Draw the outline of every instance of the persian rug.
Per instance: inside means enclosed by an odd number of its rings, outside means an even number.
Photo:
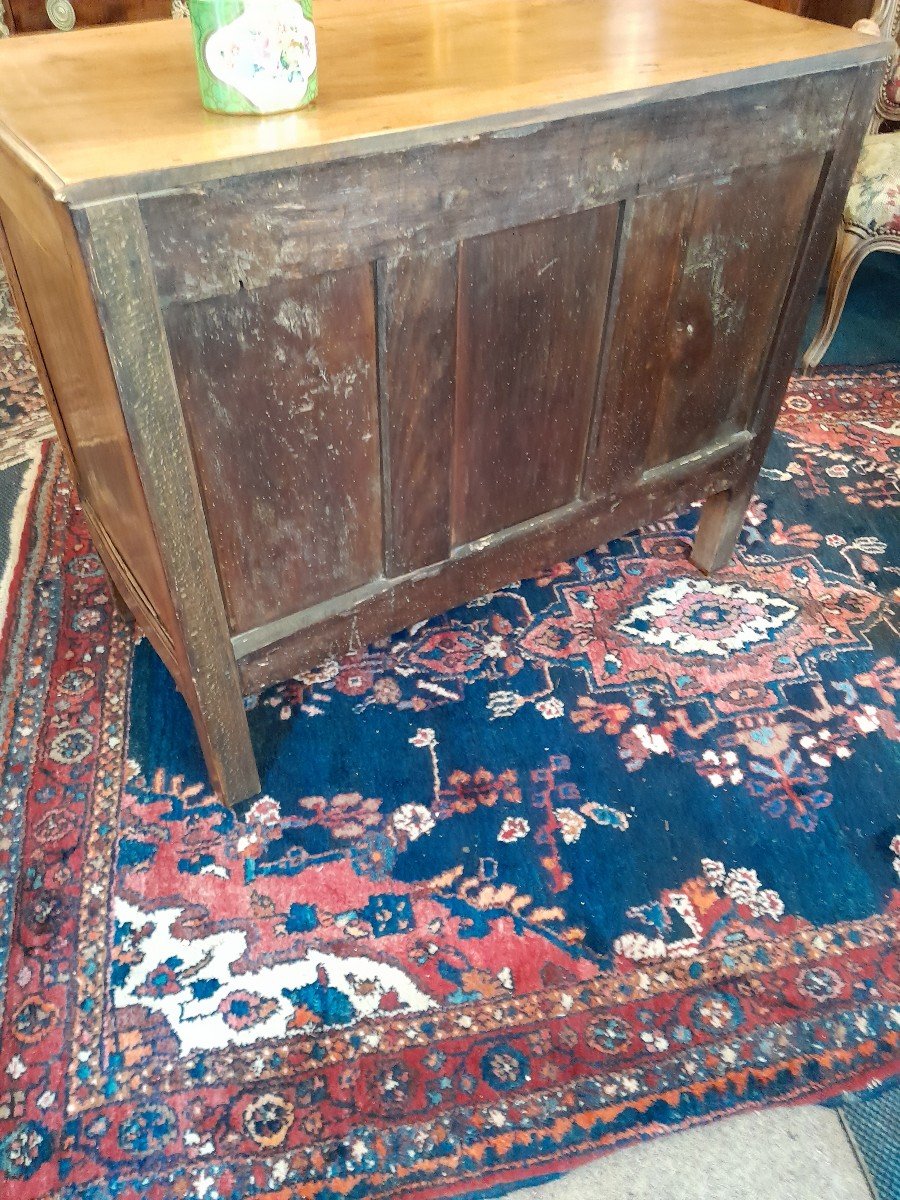
[[[0,468],[24,460],[36,443],[51,436],[53,432],[52,424],[42,399],[40,387],[21,327],[13,309],[11,297],[2,266],[0,266]]]
[[[116,611],[57,449],[46,442],[23,480],[2,627],[0,881],[0,976],[3,980],[0,1064],[0,1195],[18,1200],[167,1200],[171,1197],[333,1200],[491,1195],[628,1142],[760,1105],[815,1100],[888,1079],[900,1069],[900,859],[897,625],[900,373],[890,370],[795,380],[733,563],[706,580],[686,560],[697,511],[673,517],[270,690],[248,702],[265,794],[232,813],[210,795],[189,717],[163,666]]]

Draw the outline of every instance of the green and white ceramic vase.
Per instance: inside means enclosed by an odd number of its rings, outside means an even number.
[[[290,111],[308,105],[317,96],[317,65],[315,31],[312,16],[312,0],[189,0],[202,103],[209,110],[222,113],[258,114]]]

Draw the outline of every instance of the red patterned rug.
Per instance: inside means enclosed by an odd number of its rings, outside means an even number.
[[[57,451],[49,442],[7,482],[8,542],[0,608],[2,791],[0,795],[0,1195],[6,1200],[168,1200],[173,1197],[350,1200],[487,1194],[635,1140],[760,1105],[818,1099],[896,1073],[900,1064],[900,850],[897,693],[898,373],[887,370],[795,382],[733,565],[707,582],[685,560],[695,514],[667,520],[254,698],[250,714],[267,794],[233,815],[210,796],[186,711],[153,652],[117,614]]]

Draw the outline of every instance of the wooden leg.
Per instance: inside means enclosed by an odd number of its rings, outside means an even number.
[[[203,705],[195,689],[186,687],[181,689],[190,708],[212,786],[218,796],[229,807],[260,793],[260,782],[241,694],[234,695],[230,687],[213,699],[207,694]]]
[[[87,254],[102,314],[101,320],[126,424],[173,603],[172,656],[177,682],[192,712],[212,785],[226,804],[234,804],[259,792],[260,788],[233,648],[189,443],[170,360],[143,224],[135,197],[128,197],[89,207],[78,234],[87,241]]]
[[[705,574],[710,574],[721,568],[730,560],[743,524],[752,495],[752,484],[744,484],[733,489],[710,495],[704,503],[690,561]]]
[[[818,365],[831,342],[836,331],[852,281],[862,261],[876,246],[874,240],[866,241],[841,229],[838,235],[829,269],[825,305],[820,326],[805,353],[802,362],[802,371],[805,375]]]

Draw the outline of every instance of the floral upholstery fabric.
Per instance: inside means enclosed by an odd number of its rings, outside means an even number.
[[[863,235],[893,234],[900,237],[900,131],[891,133],[871,135],[866,138],[844,211],[844,227],[848,230]]]

